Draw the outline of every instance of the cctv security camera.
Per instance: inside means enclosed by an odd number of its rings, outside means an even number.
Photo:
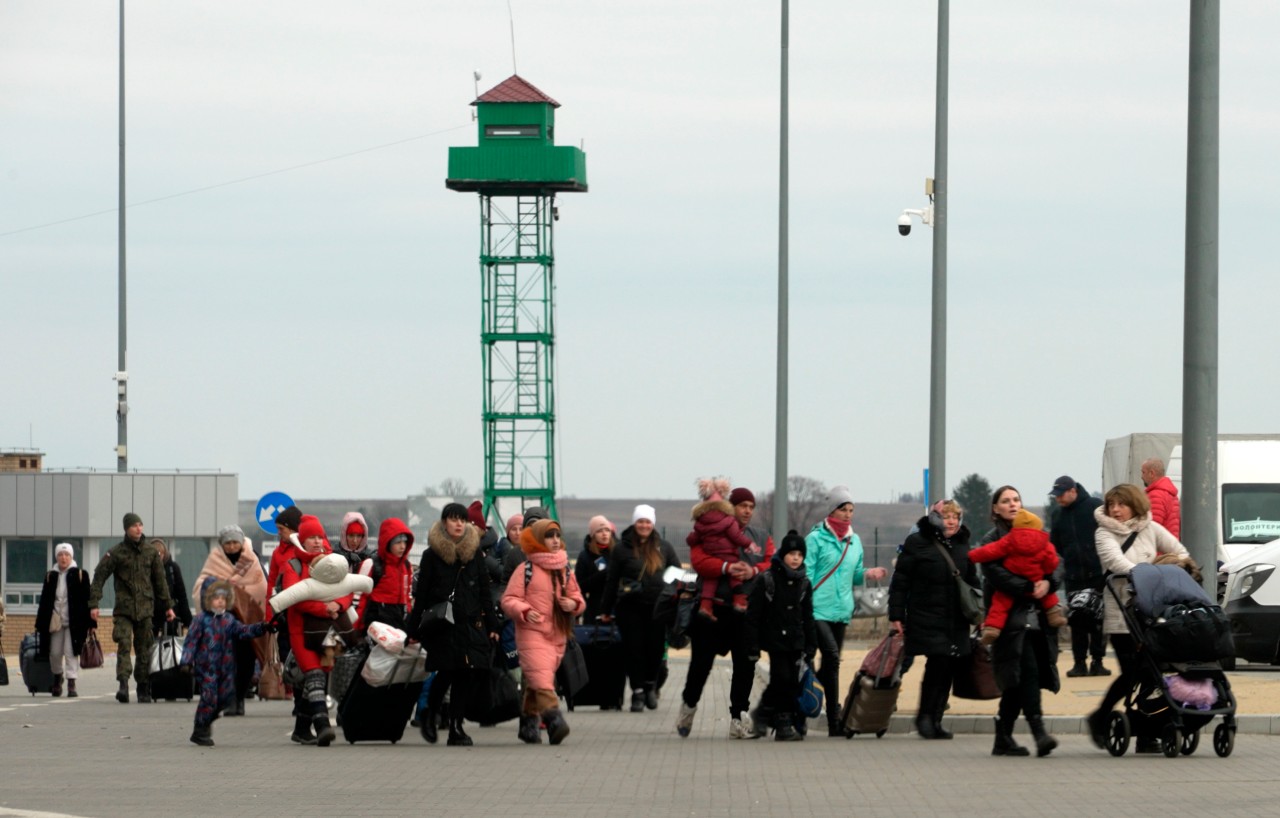
[[[898,230],[901,236],[905,236],[909,235],[911,230],[911,218],[908,214],[904,213],[898,218]]]

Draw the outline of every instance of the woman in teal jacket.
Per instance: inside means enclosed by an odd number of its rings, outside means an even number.
[[[826,692],[829,736],[844,736],[839,722],[840,698],[839,674],[840,654],[847,625],[854,612],[853,587],[867,580],[879,581],[887,577],[887,569],[880,567],[864,569],[862,545],[858,536],[850,530],[855,507],[849,490],[845,485],[832,487],[827,496],[828,516],[814,527],[806,537],[806,570],[813,589],[813,606],[821,663],[816,673]]]

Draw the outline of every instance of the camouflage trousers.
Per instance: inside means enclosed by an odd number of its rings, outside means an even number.
[[[113,616],[113,636],[117,649],[117,659],[116,674],[118,681],[127,682],[132,673],[138,685],[145,683],[149,677],[152,647],[154,642],[153,625],[151,619],[135,620],[120,616]],[[131,657],[131,650],[138,659],[135,668]]]

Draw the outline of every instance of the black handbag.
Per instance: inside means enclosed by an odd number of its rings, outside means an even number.
[[[518,718],[521,713],[521,696],[516,682],[504,668],[500,657],[495,657],[487,673],[487,684],[470,692],[465,711],[465,719],[483,724],[495,724]]]
[[[976,634],[971,636],[970,643],[971,651],[963,668],[958,667],[953,680],[953,695],[959,698],[978,700],[990,700],[1000,698],[1001,692],[996,682],[990,647],[981,644]]]
[[[566,699],[572,700],[588,683],[589,677],[585,657],[581,647],[574,638],[566,641],[565,652],[556,673],[556,680]]]
[[[953,579],[956,584],[961,615],[969,624],[977,626],[981,624],[985,616],[983,593],[981,589],[975,588],[966,582],[946,549],[939,543],[935,543],[950,569]]]
[[[7,659],[2,655],[0,655],[0,686],[7,686],[9,683],[9,677],[7,665]]]

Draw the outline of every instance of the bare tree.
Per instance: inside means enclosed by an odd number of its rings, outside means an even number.
[[[439,496],[462,497],[468,495],[468,490],[464,481],[461,478],[452,477],[442,480],[439,486]]]
[[[821,481],[809,477],[793,475],[788,478],[788,527],[804,534],[823,518],[830,509],[825,508],[827,488]],[[757,517],[766,527],[772,527],[774,491],[767,491],[758,496]],[[774,532],[775,537],[781,537],[786,532]]]

